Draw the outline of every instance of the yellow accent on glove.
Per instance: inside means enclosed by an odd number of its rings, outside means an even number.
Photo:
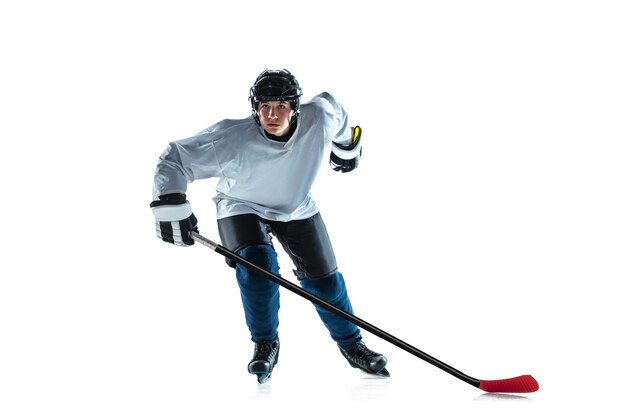
[[[353,144],[358,141],[361,134],[361,130],[360,126],[356,125],[358,126],[352,127],[351,126],[352,138],[351,144]]]

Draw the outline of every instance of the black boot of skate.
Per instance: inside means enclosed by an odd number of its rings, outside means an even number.
[[[345,357],[352,367],[360,369],[364,372],[370,374],[389,378],[390,374],[386,369],[387,361],[386,357],[369,349],[362,340],[358,340],[353,347],[347,350],[340,348],[341,353]]]
[[[249,373],[257,375],[257,381],[261,384],[270,379],[274,367],[277,363],[279,354],[280,344],[278,338],[274,342],[262,341],[255,343],[254,355],[248,366]]]

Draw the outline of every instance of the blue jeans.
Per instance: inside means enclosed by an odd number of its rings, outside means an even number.
[[[241,265],[237,264],[235,269],[238,284],[239,284],[246,322],[254,342],[265,340],[272,341],[278,338],[278,313],[280,306],[279,285]],[[315,279],[303,278],[299,279],[301,287],[312,294],[349,313],[353,313],[352,307],[343,277],[338,271],[324,277]],[[341,348],[348,349],[361,337],[359,328],[351,322],[321,307],[315,305],[319,316],[329,332],[332,338]],[[239,251],[239,255],[266,270],[279,276],[279,269],[277,255],[271,245],[266,244],[248,246]]]

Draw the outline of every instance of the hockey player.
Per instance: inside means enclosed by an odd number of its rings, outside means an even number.
[[[218,178],[215,197],[218,229],[222,245],[270,272],[278,275],[279,269],[273,238],[277,239],[296,267],[294,273],[304,289],[349,313],[353,312],[343,276],[338,270],[332,246],[323,221],[310,191],[325,155],[326,149],[330,147],[330,165],[335,171],[350,172],[358,166],[361,155],[361,130],[359,126],[351,127],[345,110],[331,94],[325,92],[300,105],[302,91],[294,75],[285,69],[263,71],[250,89],[251,116],[238,120],[222,120],[192,137],[170,143],[159,158],[154,178],[152,209],[155,217],[158,238],[182,247],[192,245],[190,231],[197,231],[197,220],[186,197],[188,182],[209,178]],[[279,285],[228,259],[228,264],[234,268],[241,295],[245,319],[254,343],[254,354],[247,368],[262,383],[268,379],[278,361],[280,345],[278,335]],[[319,315],[339,349],[351,366],[370,374],[389,376],[386,357],[371,350],[363,343],[359,327],[321,307],[315,306]]]

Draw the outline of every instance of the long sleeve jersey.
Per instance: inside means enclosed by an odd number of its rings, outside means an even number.
[[[310,101],[301,105],[296,128],[287,142],[269,139],[252,116],[244,119],[228,119],[220,121],[192,137],[170,143],[161,155],[156,168],[153,187],[153,199],[168,193],[186,193],[188,184],[196,180],[211,178],[218,178],[214,198],[218,219],[241,214],[256,214],[265,219],[279,221],[301,220],[316,214],[318,210],[311,193],[311,188],[323,160],[327,160],[326,149],[332,142],[347,146],[352,140],[350,126],[346,112],[331,94],[325,92],[316,96]]]

